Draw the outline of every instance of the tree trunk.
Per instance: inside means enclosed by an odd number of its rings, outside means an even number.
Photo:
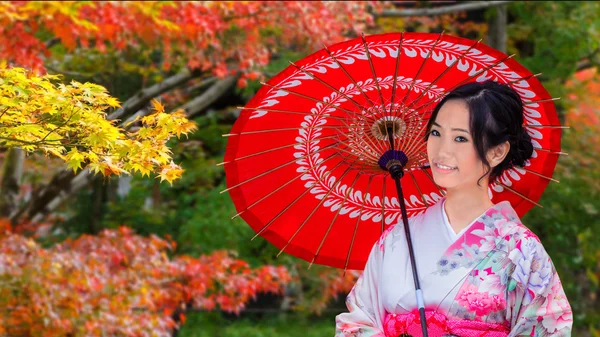
[[[507,51],[507,12],[506,5],[502,5],[495,8],[495,15],[488,20],[488,36],[487,38],[489,46],[498,50],[504,53],[508,52]]]
[[[23,165],[25,156],[23,151],[19,148],[11,148],[6,152],[4,164],[2,168],[2,173],[0,185],[0,217],[9,217],[12,212],[16,209],[21,178],[23,174]]]

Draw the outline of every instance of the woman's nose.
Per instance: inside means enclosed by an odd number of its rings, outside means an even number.
[[[438,154],[443,157],[446,157],[451,155],[453,151],[453,149],[452,142],[449,140],[442,139],[440,143]]]

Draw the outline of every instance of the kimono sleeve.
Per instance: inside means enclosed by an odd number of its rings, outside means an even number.
[[[572,324],[572,310],[564,291],[558,274],[548,254],[537,237],[530,237],[521,241],[508,256],[515,265],[515,269],[511,277],[509,288],[509,299],[511,299],[512,312],[510,317],[512,329],[508,337],[519,336],[547,336],[564,337],[571,336]]]
[[[375,244],[371,251],[364,270],[352,289],[346,299],[346,305],[349,312],[339,314],[336,318],[336,337],[384,337],[383,328],[383,319],[384,311],[380,296],[380,280],[383,251],[380,241]]]

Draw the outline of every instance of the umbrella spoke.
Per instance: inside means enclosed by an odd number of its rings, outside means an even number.
[[[445,191],[444,191],[440,188],[431,176],[427,171],[426,169],[422,169],[422,171],[429,179],[438,189],[442,195],[446,195]]]
[[[530,101],[529,100],[523,101],[524,106],[525,105],[532,105],[534,104],[547,102],[560,100],[562,98],[558,97],[556,98],[545,99]]]
[[[291,61],[289,61],[290,64],[303,73],[309,76],[313,79],[324,85],[330,89],[336,92],[345,98],[356,106],[359,110],[360,111],[364,109],[364,107],[359,104],[354,100],[350,97],[319,78],[317,76],[310,73],[301,68]],[[375,118],[371,118],[372,121],[375,121]]]
[[[545,179],[551,181],[558,183],[560,183],[559,181],[553,178],[549,177],[546,176],[539,173],[525,168],[521,166],[515,166],[519,169],[521,169],[527,172],[535,175]]]
[[[251,240],[253,240],[260,235],[269,227],[283,214],[297,202],[301,199],[316,185],[326,179],[329,175],[325,174],[314,183],[302,193],[293,201],[288,205],[266,224],[261,228]],[[336,168],[342,165],[344,163],[341,161],[335,165],[329,172],[333,172]]]
[[[238,133],[231,133],[221,135],[224,137],[228,137],[248,135],[256,134],[273,132],[294,131],[313,129],[343,129],[343,125],[319,125],[315,126],[303,127],[289,128],[269,129],[249,131]]]
[[[421,190],[417,181],[414,176],[414,175],[410,169],[408,172],[414,184],[417,189],[426,208],[430,207],[429,206]]]
[[[381,143],[386,141],[378,139],[378,144],[375,144],[369,135],[366,135],[362,134],[358,131],[354,131],[356,128],[354,128],[344,123],[347,128],[348,128],[348,132],[353,134],[355,139],[367,140],[366,141],[370,144],[366,144],[367,148],[373,152],[381,155],[382,154],[386,151],[385,147],[381,146]],[[364,131],[364,129],[360,128],[358,128],[360,131]],[[359,148],[355,150],[362,152]],[[350,139],[347,135],[345,139]],[[363,144],[362,141],[359,145]],[[379,157],[375,160],[378,161]]]
[[[351,242],[348,250],[344,267],[344,275],[345,275],[349,262],[353,246],[357,233],[363,210],[366,203],[366,197],[369,191],[373,178],[373,176],[370,176],[368,184],[364,195],[363,196],[363,201],[357,217]]]
[[[553,125],[536,125],[524,124],[523,127],[530,128],[539,128],[558,129],[570,129],[570,127],[569,126]]]
[[[383,177],[383,188],[381,200],[382,209],[381,210],[382,213],[381,214],[382,219],[381,226],[381,231],[380,235],[383,234],[385,225],[385,206],[386,186],[386,181],[387,175]]]
[[[532,147],[537,150],[538,150],[549,153],[553,154],[564,155],[568,156],[569,154],[565,152],[558,151],[554,151],[547,149],[539,147],[534,147],[536,146]]]
[[[268,170],[258,175],[244,181],[226,189],[220,192],[221,194],[231,190],[239,187],[247,183],[264,176],[284,167],[300,160],[318,153],[331,148],[338,143],[334,143],[326,146],[315,151],[309,153],[305,155],[291,160],[274,168]]]
[[[440,99],[444,97],[455,89],[461,85],[478,76],[485,71],[493,68],[509,59],[513,58],[517,54],[512,54],[478,71],[472,75],[467,77],[463,80],[447,90],[447,92],[441,95],[434,92],[431,93],[435,95]],[[424,107],[426,107],[436,102],[435,98],[429,102],[425,103],[414,109],[415,113],[419,111]]]
[[[293,143],[275,148],[270,149],[239,157],[235,158],[232,160],[219,163],[215,166],[220,166],[228,164],[253,157],[277,151],[283,149],[299,145],[330,139],[334,139],[338,137],[338,135],[331,135],[333,136],[328,136],[320,138],[312,139],[308,141]]]
[[[239,216],[245,212],[252,207],[253,207],[263,201],[267,198],[285,187],[294,181],[311,171],[315,170],[330,159],[337,155],[334,153],[312,167],[308,170],[302,172],[284,184],[280,186],[266,195],[254,202],[243,210],[235,215],[231,218],[232,220]]]
[[[314,214],[321,206],[325,202],[327,198],[339,185],[342,181],[345,176],[351,171],[352,167],[348,167],[340,176],[333,186],[327,191],[325,195],[313,209],[306,219],[302,223],[287,242],[277,255],[278,258],[284,251],[306,224]]]
[[[400,59],[402,48],[404,36],[404,32],[402,32],[401,35],[398,46],[398,51],[396,59],[394,75],[393,76],[393,83],[391,96],[390,107],[390,112],[389,117],[392,117],[392,109],[394,109],[394,102],[397,85],[397,80],[399,67],[400,63]]]
[[[424,67],[426,63],[429,59],[430,58],[433,51],[441,39],[444,33],[443,31],[428,52],[424,60],[418,70],[416,74],[413,78],[411,82],[411,84],[404,97],[402,101],[401,106],[404,106],[407,98],[412,90],[416,81]],[[408,111],[404,108],[402,108],[402,115],[401,119],[404,119],[406,111]]]
[[[330,223],[327,230],[320,243],[318,248],[313,257],[311,262],[310,263],[308,268],[310,269],[314,262],[318,256],[323,245],[338,216],[343,208],[344,205],[347,200],[347,199],[361,175],[361,173],[358,173],[355,178],[350,188],[348,188],[343,200],[334,217]],[[372,180],[372,175],[371,178]]]
[[[406,110],[408,110],[414,106],[430,89],[435,83],[439,80],[449,71],[465,57],[468,53],[482,41],[482,39],[480,39],[463,52],[460,56],[429,84],[421,93],[416,99],[411,102],[411,104],[406,107]]]
[[[541,208],[543,208],[543,206],[527,197],[513,189],[502,183],[498,180],[496,182],[503,187],[509,191],[515,194],[533,204]]]
[[[351,115],[355,113],[351,111],[332,104],[333,101],[332,101],[328,103],[318,99],[292,91],[282,88],[268,84],[269,83],[260,82],[262,85],[291,94],[295,96],[303,98],[319,103],[324,104],[325,107],[331,107],[339,110]]]
[[[371,107],[375,107],[376,106],[374,103],[362,89],[347,71],[342,65],[328,48],[328,47],[324,45],[324,48],[330,56],[344,73],[352,82],[359,90],[369,103]]]
[[[380,99],[382,107],[385,109],[385,101],[383,97],[379,83],[374,67],[368,47],[365,37],[363,32],[361,36],[366,53],[366,54],[370,67],[376,86]]]
[[[528,75],[528,76],[505,83],[508,85],[511,85],[518,82],[525,80],[527,80],[533,77],[537,77],[541,75],[542,75],[542,73],[538,73],[536,74]]]
[[[263,108],[241,107],[237,107],[238,109],[243,110],[264,111],[279,113],[290,114],[307,115],[311,115],[313,116],[316,115],[310,112],[293,111],[285,110],[279,110],[268,108]],[[334,116],[329,115],[324,118],[339,120],[345,120],[344,118],[335,116]]]

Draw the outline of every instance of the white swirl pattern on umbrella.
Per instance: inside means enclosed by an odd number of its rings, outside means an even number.
[[[361,220],[371,220],[376,223],[381,222],[381,202],[385,207],[385,222],[390,225],[400,214],[400,206],[396,197],[386,198],[382,201],[380,197],[367,194],[360,190],[353,190],[349,194],[345,205],[339,213],[355,218],[361,214]],[[305,172],[323,160],[318,153],[311,156],[306,155],[319,149],[317,137],[321,136],[321,129],[299,129],[299,136],[296,140],[305,144],[294,146],[299,151],[294,153],[295,158],[307,156],[296,162],[299,166],[297,172]],[[306,180],[305,187],[311,189],[311,193],[318,199],[322,199],[327,191],[335,185],[337,178],[323,166],[303,176],[301,180]],[[470,76],[497,62],[497,59],[473,47],[455,66],[459,70]],[[438,63],[444,62],[448,67],[471,46],[439,41],[429,58]],[[490,69],[483,71],[475,80],[481,82],[491,79],[505,83],[515,81],[522,77],[502,62]],[[405,39],[402,44],[403,54],[410,58],[418,57],[425,59],[435,43],[435,40],[423,40]],[[364,44],[359,43],[342,50],[331,51],[339,63],[346,65],[354,64],[358,60],[367,61],[368,57],[364,49]],[[397,57],[399,40],[368,42],[370,56],[375,58]],[[318,102],[311,110],[312,115],[306,116],[300,127],[322,126],[327,123],[327,115],[337,109]],[[324,74],[330,69],[336,69],[340,66],[328,55],[322,57],[310,64],[302,66],[303,71]],[[338,210],[346,196],[347,185],[338,184],[322,205],[334,212]],[[273,85],[279,88],[287,89],[299,86],[314,79],[297,69],[288,77]],[[527,125],[542,125],[538,119],[541,115],[539,103],[531,103],[524,106],[524,118]],[[272,88],[267,96],[258,104],[258,108],[271,108],[280,103],[278,98],[289,95],[285,91]],[[409,216],[419,214],[425,211],[426,207],[418,195],[410,195],[405,200]],[[511,84],[525,102],[536,96],[525,79]],[[526,171],[514,168],[504,172],[499,179],[502,183],[510,187],[513,181],[519,181]],[[348,100],[336,92],[332,92],[329,96],[324,97],[322,101],[336,106]],[[363,82],[356,82],[365,92],[377,90],[375,81],[371,78]],[[353,83],[338,90],[350,97],[360,93]],[[539,131],[527,128],[534,147],[541,147],[537,140],[543,137]],[[423,196],[429,205],[442,197],[437,192]],[[418,93],[427,88],[428,83],[417,80],[412,89]],[[386,88],[392,85],[392,75],[382,79],[378,78],[379,85]],[[495,192],[501,192],[505,189],[500,184],[492,184],[489,190],[490,196]],[[269,110],[256,110],[250,118],[261,118],[267,114]],[[397,77],[397,87],[407,87],[407,78]],[[428,90],[444,93],[445,89],[434,86]],[[532,158],[538,157],[535,149]],[[321,179],[326,175],[330,175],[329,179]],[[358,211],[364,203],[363,212]],[[431,99],[434,93],[427,92]],[[524,166],[530,166],[529,160]]]

